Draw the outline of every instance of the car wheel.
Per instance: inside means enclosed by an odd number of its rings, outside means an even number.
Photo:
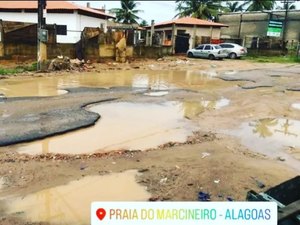
[[[229,58],[232,59],[236,59],[237,57],[236,53],[233,53],[233,52],[229,54]]]
[[[189,52],[187,56],[190,58],[193,58],[194,56],[192,52]]]
[[[208,56],[210,60],[216,59],[215,58],[215,56],[211,54]]]

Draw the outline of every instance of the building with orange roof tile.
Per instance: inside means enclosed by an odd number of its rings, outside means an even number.
[[[80,6],[76,4],[66,1],[47,1],[46,11],[44,12],[47,24],[55,24],[61,29],[58,29],[57,42],[60,43],[77,43],[80,39],[81,33],[85,27],[103,27],[104,30],[106,30],[107,24],[107,20],[115,17],[105,13],[103,10]],[[37,23],[37,0],[35,1],[0,1],[0,19],[4,21],[20,22],[31,23]]]
[[[147,31],[146,45],[172,46],[173,53],[186,53],[188,49],[192,48],[199,44],[204,43],[218,42],[220,40],[221,32],[221,27],[228,27],[227,25],[210,21],[189,17],[185,17],[181,18],[175,19],[168,21],[154,24],[146,27]]]

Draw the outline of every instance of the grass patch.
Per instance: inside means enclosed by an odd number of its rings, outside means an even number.
[[[245,57],[244,58],[244,59],[248,60],[257,61],[255,62],[270,63],[300,63],[300,58],[298,58],[294,56],[253,56],[249,55]]]
[[[0,68],[0,75],[9,75],[21,73],[28,71],[36,71],[37,69],[37,63],[34,63],[28,66],[18,66],[14,68]]]

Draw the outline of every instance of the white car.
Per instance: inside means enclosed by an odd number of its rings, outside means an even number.
[[[240,45],[233,43],[221,43],[223,44],[219,44],[222,48],[226,50],[227,54],[227,57],[232,59],[239,58],[246,55],[247,53],[247,49],[244,47]]]
[[[219,45],[213,44],[202,44],[193,49],[188,50],[187,55],[189,57],[197,57],[208,58],[212,60],[215,59],[222,59],[227,57],[227,55],[226,50],[222,49]]]

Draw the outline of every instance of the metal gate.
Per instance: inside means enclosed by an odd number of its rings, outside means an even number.
[[[189,47],[189,43],[190,35],[185,33],[180,33],[182,34],[177,35],[175,41],[175,53],[186,53],[188,51]]]

